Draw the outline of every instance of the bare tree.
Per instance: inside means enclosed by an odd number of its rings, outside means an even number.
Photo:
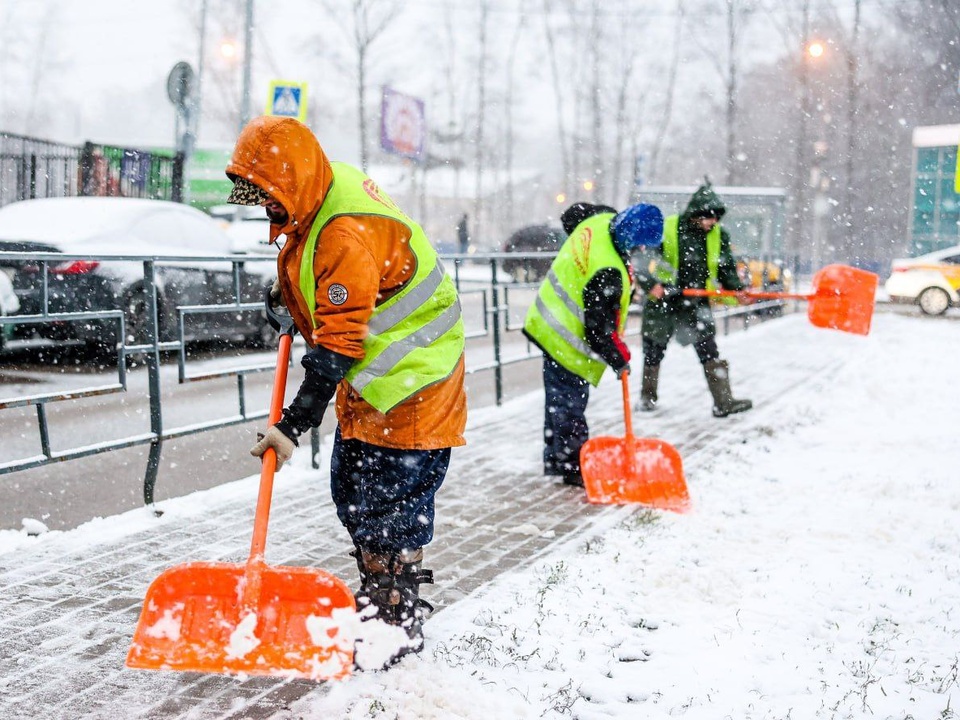
[[[738,108],[738,99],[737,95],[741,72],[740,51],[740,43],[754,7],[754,0],[724,0],[725,55],[721,57],[716,51],[716,46],[711,35],[706,38],[698,34],[690,34],[703,51],[706,58],[723,80],[725,92],[723,109],[725,120],[725,183],[730,184],[738,183],[738,156],[739,152],[737,136]]]
[[[475,177],[474,220],[474,231],[477,237],[482,237],[481,232],[482,215],[484,207],[483,198],[483,183],[485,156],[484,151],[484,141],[487,81],[488,23],[490,8],[490,0],[481,0],[479,4],[479,23],[477,81],[477,112],[475,134],[475,156],[476,162]]]
[[[605,54],[599,51],[603,45],[600,0],[591,0],[590,10],[589,39],[590,45],[599,50],[590,54],[590,65],[589,102],[591,123],[590,132],[590,172],[596,195],[601,197],[605,191],[606,181],[604,174],[604,128],[603,117],[604,111],[602,62]]]
[[[847,257],[852,257],[857,242],[854,235],[855,199],[856,195],[854,174],[855,168],[855,161],[858,151],[859,116],[858,112],[859,98],[859,39],[861,20],[861,0],[853,0],[854,8],[854,16],[851,34],[846,46],[847,78],[846,160],[844,178],[844,197],[842,205],[842,216],[845,234],[848,239]]]
[[[515,26],[510,46],[506,68],[506,81],[505,100],[503,107],[505,115],[504,120],[505,142],[505,167],[507,180],[509,187],[506,200],[505,219],[508,227],[514,227],[514,194],[512,190],[514,182],[514,174],[513,170],[515,137],[514,118],[515,103],[514,94],[514,83],[518,68],[517,51],[524,34],[526,22],[525,7],[525,0],[519,0],[519,18]]]
[[[570,192],[572,185],[573,170],[571,160],[572,149],[569,145],[568,134],[565,123],[565,105],[563,101],[564,93],[560,69],[559,46],[554,30],[551,24],[551,18],[554,12],[555,4],[553,0],[543,0],[543,14],[544,28],[556,106],[556,115],[559,146],[561,158],[565,192]]]
[[[372,48],[399,15],[404,7],[402,0],[349,0],[349,13],[343,13],[343,0],[319,0],[329,16],[352,38],[355,65],[359,136],[360,140],[361,168],[366,172],[369,166],[370,148],[366,99],[369,80],[368,75]]]
[[[657,176],[659,157],[671,120],[678,74],[681,45],[680,39],[683,28],[684,14],[684,0],[677,0],[676,12],[671,40],[672,49],[666,84],[666,93],[650,156],[650,178],[654,180]]]

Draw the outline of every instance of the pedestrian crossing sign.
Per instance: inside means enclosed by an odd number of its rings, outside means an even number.
[[[297,119],[301,122],[305,122],[307,113],[307,84],[280,80],[272,80],[269,87],[267,106],[265,114],[271,116],[291,117]]]

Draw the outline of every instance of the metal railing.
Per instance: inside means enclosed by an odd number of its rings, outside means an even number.
[[[38,313],[0,316],[0,330],[7,326],[40,326],[65,323],[90,322],[116,325],[116,376],[94,385],[55,392],[0,399],[0,411],[25,407],[35,407],[40,453],[0,463],[0,475],[139,445],[150,445],[142,490],[145,504],[152,505],[163,443],[168,440],[265,418],[267,410],[249,410],[246,377],[274,370],[273,362],[228,365],[217,370],[196,371],[189,366],[186,319],[225,313],[262,313],[262,302],[245,296],[243,276],[247,264],[273,262],[271,256],[104,256],[0,252],[0,268],[12,261],[28,260],[41,268],[43,297]],[[524,338],[515,344],[507,341],[522,331],[522,317],[540,285],[537,281],[524,282],[508,281],[500,265],[508,255],[498,253],[481,255],[442,255],[462,300],[473,313],[465,312],[468,374],[492,372],[497,405],[504,401],[504,368],[541,357],[539,350]],[[143,358],[146,372],[150,431],[54,451],[47,409],[52,404],[128,392],[128,357]],[[146,297],[144,339],[135,343],[126,336],[130,319],[121,308],[90,309],[80,312],[50,311],[50,269],[67,261],[101,261],[137,263],[143,268],[139,282]],[[172,262],[231,263],[232,299],[224,304],[175,306],[175,327],[161,336],[160,299],[156,266]],[[175,353],[180,385],[233,376],[236,382],[236,412],[210,420],[171,428],[164,425],[161,379],[161,353]],[[735,318],[743,318],[747,323],[782,304],[774,302],[715,311],[725,334]],[[471,362],[471,355],[479,340],[487,340],[492,357],[488,361]],[[635,336],[640,334],[640,312],[631,312],[626,335]],[[510,258],[533,262],[552,257],[544,253],[508,254]],[[318,466],[319,434],[315,429],[311,438],[314,467]],[[509,345],[515,349],[508,357],[505,351]]]
[[[0,206],[20,200],[52,197],[93,196],[119,196],[182,201],[184,155],[97,144],[88,141],[82,145],[73,145],[8,133],[0,131]]]
[[[261,313],[262,303],[245,297],[241,285],[241,272],[248,263],[273,262],[271,257],[229,256],[114,256],[0,252],[0,267],[11,262],[28,261],[37,265],[41,276],[39,312],[0,316],[0,326],[37,327],[94,322],[105,327],[115,322],[116,352],[116,376],[108,381],[87,387],[0,400],[0,410],[29,406],[36,408],[36,425],[40,440],[40,454],[0,463],[0,475],[138,445],[150,444],[144,483],[144,502],[152,505],[162,445],[167,440],[266,417],[267,410],[252,411],[248,409],[245,380],[248,375],[273,370],[271,363],[233,367],[218,373],[192,374],[188,371],[186,321],[187,317],[220,313]],[[132,356],[142,357],[147,373],[150,431],[58,451],[53,450],[47,408],[50,404],[128,391],[128,359]],[[51,311],[50,283],[51,267],[74,261],[86,261],[142,264],[142,273],[137,282],[146,301],[144,324],[145,342],[134,342],[128,337],[127,326],[131,319],[119,308],[92,309],[80,312]],[[171,428],[164,427],[160,376],[161,356],[165,352],[177,352],[179,383],[194,382],[215,377],[234,376],[237,383],[237,413],[210,421]],[[231,303],[206,306],[176,306],[175,333],[161,338],[160,330],[157,264],[188,263],[195,264],[231,262],[233,283]]]

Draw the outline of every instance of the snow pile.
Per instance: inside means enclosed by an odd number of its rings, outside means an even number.
[[[625,510],[595,536],[559,547],[527,571],[510,573],[427,622],[425,652],[384,673],[366,673],[319,689],[277,718],[612,718],[951,718],[959,707],[960,585],[960,447],[954,439],[956,395],[950,392],[960,337],[951,325],[883,316],[865,341],[814,330],[816,343],[849,343],[850,361],[841,370],[823,375],[740,420],[740,443],[719,442],[689,459],[688,477],[695,509],[690,515]]]

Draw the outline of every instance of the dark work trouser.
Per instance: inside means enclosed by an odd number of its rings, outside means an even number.
[[[543,375],[545,395],[544,446],[544,471],[546,475],[575,475],[580,473],[580,449],[589,436],[585,412],[589,397],[589,383],[557,363],[548,356],[544,354]]]
[[[376,446],[357,440],[343,440],[338,428],[331,459],[331,491],[339,519],[349,533],[355,545],[370,552],[392,554],[425,546],[432,540],[434,524],[434,498],[444,479],[450,460],[451,448],[432,450],[403,450]]]
[[[697,340],[693,345],[701,365],[719,359],[719,352],[714,335],[708,335]],[[659,366],[663,360],[667,347],[659,344],[647,338],[643,338],[642,342],[643,346],[644,364],[650,366]]]

